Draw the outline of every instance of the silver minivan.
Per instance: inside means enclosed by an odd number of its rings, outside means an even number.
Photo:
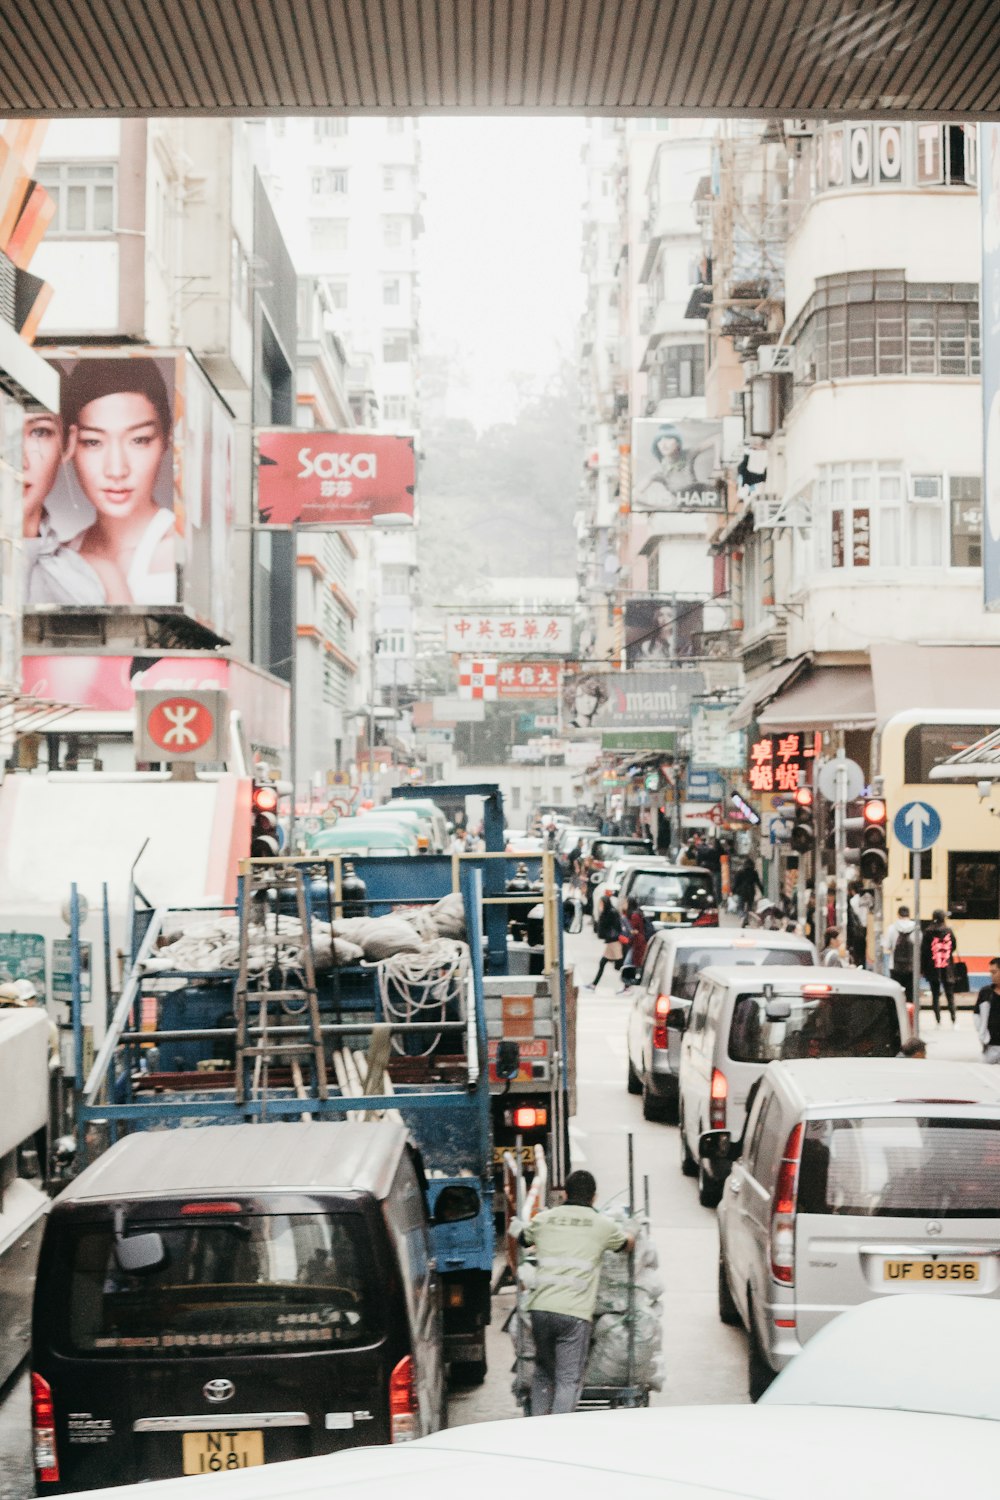
[[[661,929],[650,942],[641,974],[630,968],[623,969],[623,978],[634,985],[627,1029],[628,1069],[628,1092],[642,1095],[644,1118],[676,1117],[681,1043],[691,1005],[702,971],[708,966],[814,966],[817,960],[814,946],[805,937],[780,932],[724,929]]]
[[[698,1177],[700,1202],[709,1208],[719,1202],[729,1163],[699,1157],[699,1139],[704,1130],[728,1130],[734,1139],[742,1133],[749,1091],[769,1063],[783,1059],[835,1057],[893,1058],[910,1032],[904,992],[895,982],[862,969],[759,967],[749,974],[745,968],[709,967],[701,975],[681,1045],[679,1081],[679,1111],[681,1166],[686,1175]]]
[[[750,1396],[756,1400],[773,1378],[817,1331],[846,1308],[877,1297],[957,1294],[1000,1298],[1000,1070],[980,1064],[902,1059],[862,1062],[850,1059],[776,1063],[766,1069],[753,1102],[743,1141],[731,1143],[725,1133],[709,1132],[700,1150],[736,1157],[720,1207],[719,1311],[723,1322],[744,1325],[748,1331]]]

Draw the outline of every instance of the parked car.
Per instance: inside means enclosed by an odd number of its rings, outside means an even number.
[[[888,979],[860,969],[761,967],[749,974],[744,967],[709,967],[702,972],[682,1041],[679,1080],[680,1144],[682,1171],[698,1178],[700,1202],[709,1207],[718,1203],[729,1164],[699,1157],[700,1134],[709,1129],[727,1130],[735,1138],[742,1133],[749,1092],[770,1061],[818,1057],[894,1058],[911,1031],[902,987]]]
[[[652,841],[644,838],[625,836],[611,836],[597,835],[593,839],[588,851],[589,860],[587,902],[587,910],[592,911],[595,889],[602,879],[605,869],[615,860],[628,855],[653,856]]]
[[[595,932],[602,900],[605,896],[609,897],[617,908],[620,904],[620,893],[622,882],[626,873],[632,866],[659,867],[667,867],[671,863],[665,857],[661,860],[647,853],[622,856],[612,861],[602,873],[602,878],[593,888],[593,899],[594,903],[593,922]]]
[[[100,1487],[113,1474],[121,1483],[234,1469],[357,1446],[405,1440],[435,1431],[443,1422],[442,1322],[438,1279],[433,1264],[422,1166],[401,1122],[267,1123],[143,1132],[122,1139],[82,1173],[52,1204],[42,1244],[33,1312],[33,1423],[40,1495]]]
[[[873,1298],[958,1295],[1000,1299],[1000,1075],[985,1064],[902,1060],[864,1062],[847,1058],[776,1063],[764,1072],[740,1142],[717,1130],[705,1133],[699,1149],[711,1159],[736,1157],[720,1210],[719,1312],[723,1321],[747,1328],[750,1395],[755,1400],[809,1339],[845,1309]]]
[[[682,1035],[702,970],[708,966],[814,966],[817,962],[816,950],[806,938],[788,934],[720,929],[692,932],[688,929],[661,929],[649,945],[641,974],[627,966],[621,971],[625,981],[634,984],[627,1033],[628,1057],[628,1092],[642,1095],[645,1119],[676,1116]]]
[[[678,926],[718,927],[719,913],[712,874],[706,869],[650,862],[634,864],[624,873],[618,899],[624,903],[634,897],[642,911],[655,927]]]

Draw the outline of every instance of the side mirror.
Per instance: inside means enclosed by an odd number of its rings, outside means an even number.
[[[687,1029],[689,1014],[689,1007],[678,1008],[677,1004],[672,998],[671,1005],[666,1022],[667,1028],[683,1032]]]
[[[630,964],[622,965],[620,973],[621,980],[623,985],[628,986],[634,985],[639,981],[640,975],[640,971],[638,967]]]
[[[467,1221],[478,1218],[482,1200],[474,1187],[454,1184],[445,1186],[438,1195],[435,1204],[432,1225],[441,1225]]]
[[[156,1270],[164,1264],[167,1258],[166,1248],[162,1237],[157,1231],[130,1235],[124,1234],[124,1211],[120,1208],[115,1211],[114,1229],[115,1241],[115,1255],[119,1266],[125,1273],[136,1274]]]
[[[520,1050],[518,1041],[504,1039],[498,1042],[495,1064],[495,1071],[498,1079],[502,1081],[511,1081],[518,1077],[520,1069]]]
[[[702,1133],[699,1139],[699,1158],[706,1160],[728,1161],[733,1159],[732,1143],[730,1133],[723,1130],[711,1130]]]
[[[766,1017],[768,1021],[779,1022],[788,1020],[791,1015],[791,1005],[787,999],[768,999],[766,1003]]]

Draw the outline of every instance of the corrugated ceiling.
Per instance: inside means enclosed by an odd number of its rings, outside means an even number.
[[[0,0],[0,111],[3,115],[213,113],[526,111],[799,116],[817,114],[1000,117],[1000,3],[996,0],[601,0]]]

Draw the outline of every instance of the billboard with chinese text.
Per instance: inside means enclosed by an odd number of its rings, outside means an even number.
[[[642,512],[716,511],[725,509],[724,492],[715,476],[721,461],[722,421],[684,418],[673,420],[640,418],[632,422],[632,465],[631,510]]]
[[[555,699],[559,691],[560,667],[554,663],[542,661],[523,661],[519,662],[505,662],[498,667],[497,682],[499,699]]]
[[[379,521],[410,522],[414,517],[416,467],[413,437],[361,432],[350,433],[270,428],[257,430],[258,515],[263,525],[369,526]]]
[[[569,655],[572,643],[572,624],[570,615],[545,611],[527,614],[472,610],[449,611],[445,618],[445,644],[448,651],[467,654],[473,651],[494,654],[545,652]]]
[[[981,339],[984,452],[983,540],[982,553],[985,608],[1000,611],[1000,124],[984,123],[980,125],[980,150],[982,231]]]
[[[749,786],[756,793],[792,792],[801,785],[811,785],[813,764],[820,752],[820,735],[818,731],[792,731],[784,734],[761,736],[750,745],[747,774]]]
[[[144,608],[179,605],[222,636],[228,632],[231,606],[230,546],[233,518],[234,423],[230,411],[189,352],[172,350],[53,350],[47,358],[61,376],[60,412],[27,414],[24,425],[23,516],[24,597],[27,608],[120,606]]]

